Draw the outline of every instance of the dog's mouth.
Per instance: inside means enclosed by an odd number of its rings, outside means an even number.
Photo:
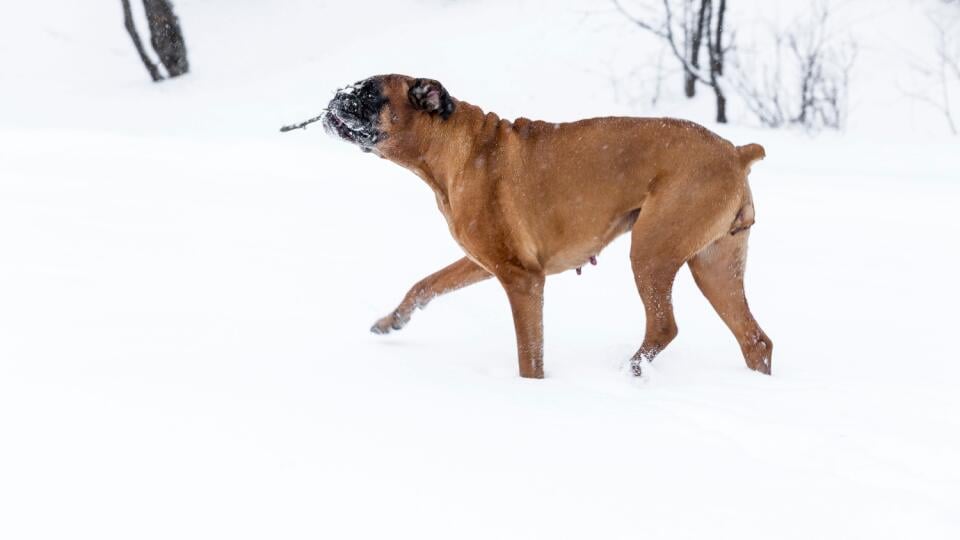
[[[381,109],[386,100],[381,96],[379,85],[370,80],[357,83],[339,91],[329,103],[327,112],[323,119],[323,125],[327,132],[349,142],[360,146],[362,150],[369,152],[383,137],[377,126]]]
[[[378,139],[378,134],[376,129],[371,126],[357,125],[354,121],[348,124],[347,120],[340,118],[334,111],[328,111],[324,117],[323,122],[323,126],[327,132],[340,138],[348,142],[359,145],[364,150],[369,151],[369,147],[375,145]]]

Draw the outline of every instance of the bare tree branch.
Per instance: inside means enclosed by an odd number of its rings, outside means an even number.
[[[914,72],[924,83],[924,88],[904,92],[905,96],[929,106],[942,114],[949,130],[954,135],[960,134],[960,126],[954,112],[954,101],[960,98],[960,40],[952,27],[960,24],[960,14],[951,19],[948,14],[943,17],[931,16],[930,21],[935,31],[934,64],[918,63],[912,66]]]
[[[153,81],[156,82],[163,80],[163,76],[160,73],[159,69],[148,56],[136,29],[129,0],[121,0],[124,14],[124,25],[132,40],[140,58],[147,69]]]
[[[716,98],[716,121],[722,123],[726,123],[726,99],[722,86],[724,55],[731,46],[723,41],[723,27],[726,8],[726,0],[719,0],[717,7],[717,14],[714,19],[714,5],[712,0],[702,0],[695,28],[690,28],[691,17],[684,17],[678,29],[682,35],[678,36],[677,23],[675,19],[675,9],[670,0],[662,0],[662,22],[652,23],[629,12],[619,0],[612,0],[615,7],[622,15],[642,29],[661,39],[668,47],[675,59],[681,66],[684,72],[685,93],[689,98],[695,94],[694,87],[697,81],[711,88]],[[708,65],[705,70],[699,63],[699,50],[703,45],[702,39],[706,36],[706,45],[709,58]],[[688,13],[688,6],[685,2],[683,13]],[[715,20],[717,27],[713,27]]]
[[[857,47],[852,40],[839,38],[829,33],[830,13],[827,4],[820,3],[808,20],[792,23],[788,30],[773,29],[774,53],[772,64],[763,64],[757,74],[738,61],[735,66],[734,87],[743,98],[747,107],[762,124],[773,128],[793,123],[809,130],[829,129],[841,129],[845,119],[850,76],[857,54]]]

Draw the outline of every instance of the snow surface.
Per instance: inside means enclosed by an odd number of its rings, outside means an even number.
[[[909,74],[907,54],[890,56],[925,36],[927,3],[847,1],[863,50],[850,130],[818,136],[754,129],[739,111],[730,127],[709,124],[709,101],[665,101],[657,111],[616,99],[608,78],[626,73],[655,46],[623,22],[605,2],[453,1],[366,2],[178,0],[194,73],[180,79],[151,85],[123,29],[119,2],[21,2],[0,21],[0,390],[0,539],[334,538],[959,538],[960,534],[960,405],[957,336],[960,145],[930,112],[903,99],[895,83]],[[409,172],[327,137],[320,128],[280,135],[276,128],[315,115],[337,87],[382,71],[437,77],[452,94],[504,115],[563,120],[598,114],[676,114],[699,120],[738,144],[761,142],[769,155],[750,175],[759,218],[752,235],[746,286],[753,311],[775,343],[773,378],[748,372],[732,337],[683,270],[674,291],[680,335],[639,381],[624,364],[642,340],[643,313],[629,270],[626,238],[613,243],[579,278],[572,271],[547,280],[545,381],[518,379],[512,327],[505,295],[490,281],[436,300],[401,332],[382,337],[367,331],[417,280],[460,256],[428,189]]]

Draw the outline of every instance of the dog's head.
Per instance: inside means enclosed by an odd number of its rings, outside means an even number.
[[[329,104],[323,123],[328,132],[359,146],[364,151],[371,151],[388,158],[397,152],[410,151],[425,137],[424,131],[427,127],[448,120],[456,108],[456,102],[439,82],[431,79],[416,78],[400,75],[382,75],[368,78],[338,91]]]

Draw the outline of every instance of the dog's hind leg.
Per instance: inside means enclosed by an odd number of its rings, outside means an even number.
[[[760,327],[750,311],[744,291],[744,275],[749,229],[722,236],[695,255],[689,262],[689,267],[698,286],[736,338],[749,368],[767,374],[771,374],[772,342]]]
[[[684,262],[682,254],[665,243],[653,233],[653,228],[639,221],[634,229],[630,257],[637,288],[644,305],[646,317],[646,329],[643,343],[631,360],[631,365],[634,375],[641,375],[643,360],[651,361],[676,337],[678,330],[674,316],[672,302],[672,288],[676,274]]]
[[[407,293],[396,309],[386,316],[377,321],[371,328],[371,332],[378,334],[385,334],[393,330],[400,330],[408,323],[414,310],[425,307],[433,298],[470,285],[491,277],[490,273],[469,259],[465,257],[425,278],[415,284]]]
[[[706,245],[727,231],[740,197],[737,183],[702,174],[670,179],[646,201],[633,227],[630,257],[637,288],[644,305],[646,317],[645,337],[639,349],[630,360],[634,375],[640,375],[643,361],[651,361],[676,337],[678,330],[673,313],[672,290],[676,274],[686,262]]]

